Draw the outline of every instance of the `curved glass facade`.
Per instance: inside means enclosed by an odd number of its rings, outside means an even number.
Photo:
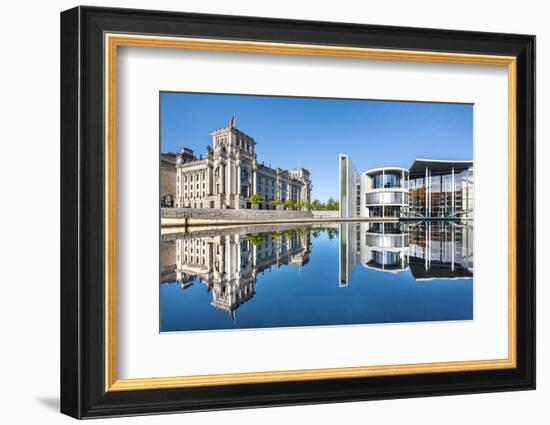
[[[373,206],[369,208],[369,215],[372,217],[401,217],[402,213],[403,206]]]
[[[402,270],[408,267],[407,259],[404,253],[397,251],[398,252],[390,251],[383,251],[373,250],[371,253],[371,260],[366,264],[370,267],[383,270]]]
[[[397,188],[401,187],[402,176],[401,172],[392,172],[388,171],[380,174],[375,175],[373,178],[373,189],[392,188]]]
[[[349,215],[340,215],[348,217],[352,216],[354,210],[356,216],[375,217],[468,219],[473,218],[474,208],[474,170],[473,161],[465,160],[439,160],[417,159],[409,169],[397,167],[388,167],[372,169],[354,176],[355,187],[349,188],[349,183],[345,188],[341,187],[341,198],[348,201],[353,198],[353,208],[341,208]],[[345,176],[347,168],[340,166],[341,183],[347,182]],[[343,195],[351,195],[355,188],[355,197]],[[340,156],[346,159],[349,163],[349,158],[344,155]]]
[[[401,248],[408,247],[409,243],[409,234],[371,234],[367,233],[365,239],[367,245],[376,247],[389,249],[396,248]]]
[[[383,191],[379,192],[374,192],[366,193],[366,205],[381,205],[383,204],[404,205],[408,203],[408,194],[401,191]]]

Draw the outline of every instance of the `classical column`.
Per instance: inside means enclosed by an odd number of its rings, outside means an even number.
[[[181,178],[179,169],[176,169],[176,192],[175,203],[175,207],[179,207],[179,202],[181,190]]]
[[[227,181],[226,194],[230,197],[233,193],[232,180],[232,166],[231,161],[228,157],[225,167],[227,175]]]
[[[258,193],[257,192],[257,171],[256,166],[253,166],[252,173],[252,194]]]
[[[225,164],[221,163],[220,164],[220,170],[219,174],[221,182],[220,185],[220,194],[225,195],[226,191],[225,184],[225,167],[226,169]]]
[[[237,173],[236,179],[236,183],[237,185],[235,193],[236,195],[236,208],[240,208],[241,185],[242,187],[241,176],[241,161],[237,159],[236,164],[236,175]]]
[[[226,245],[225,236],[220,237],[220,255],[219,259],[220,263],[220,267],[219,268],[221,277],[226,271],[226,254],[225,249]]]
[[[208,164],[207,163],[205,179],[206,181],[206,196],[210,196],[211,194],[211,187],[210,189],[211,183],[211,172],[212,170],[210,165]]]

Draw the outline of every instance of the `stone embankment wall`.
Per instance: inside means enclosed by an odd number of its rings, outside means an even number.
[[[202,209],[180,208],[162,208],[161,213],[162,225],[191,225],[223,223],[262,222],[260,223],[273,222],[286,222],[296,220],[304,220],[313,219],[314,217],[311,211],[298,211],[259,210],[245,209],[241,210],[227,209]]]
[[[339,218],[339,210],[335,210],[337,211],[312,211],[314,218],[328,218],[335,219]]]
[[[381,222],[400,221],[395,217],[364,217],[342,218],[338,218],[338,212],[331,211],[330,214],[319,215],[315,215],[310,211],[253,210],[214,209],[166,208],[161,210],[161,234],[166,234],[179,231],[178,227],[184,228],[188,226],[214,226],[237,225],[278,224],[284,223],[305,224],[340,222],[377,221]]]

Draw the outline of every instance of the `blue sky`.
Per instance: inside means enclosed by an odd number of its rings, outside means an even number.
[[[192,148],[196,154],[205,154],[207,145],[211,145],[211,132],[228,124],[233,114],[236,114],[236,127],[256,140],[257,161],[287,169],[301,165],[310,171],[313,184],[313,197],[325,202],[329,197],[338,198],[338,153],[349,154],[359,173],[371,168],[389,166],[410,167],[415,158],[473,160],[473,105],[409,102],[279,97],[177,93],[162,92],[160,96],[161,108],[161,152],[177,152],[183,147]]]

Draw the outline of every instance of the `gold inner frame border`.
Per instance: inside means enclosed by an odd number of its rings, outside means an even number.
[[[517,276],[516,173],[517,132],[516,123],[516,57],[503,56],[405,50],[379,49],[318,45],[173,37],[106,33],[104,37],[105,55],[104,71],[105,75],[105,122],[104,137],[105,159],[105,246],[105,271],[104,278],[105,300],[105,366],[104,373],[105,391],[128,391],[264,383],[404,375],[427,373],[442,373],[491,370],[515,368],[517,364],[516,341],[517,322],[516,317],[517,300],[516,295]],[[379,60],[501,66],[507,67],[508,77],[508,357],[503,359],[350,367],[201,375],[121,379],[117,378],[116,268],[117,264],[116,219],[116,148],[117,53],[120,46],[270,54],[332,57]]]

